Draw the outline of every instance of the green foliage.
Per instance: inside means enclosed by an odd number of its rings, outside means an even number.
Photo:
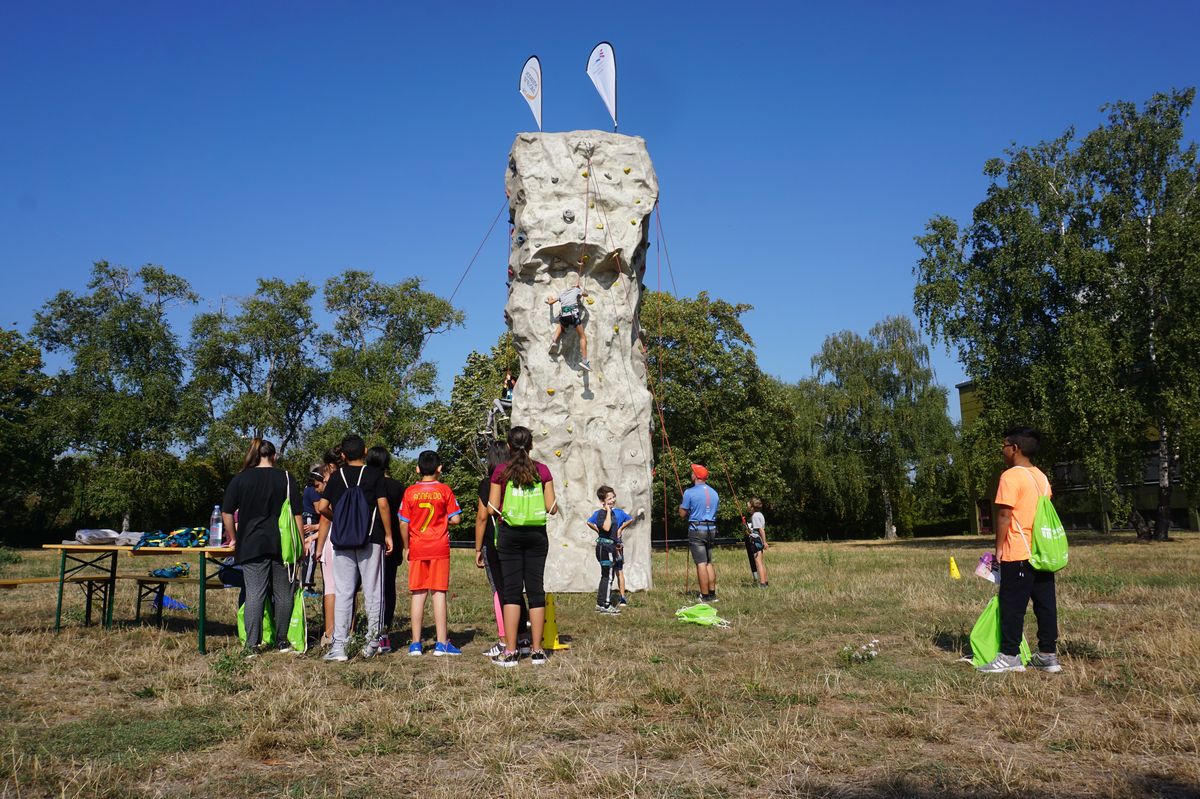
[[[1042,461],[1075,460],[1083,465],[1092,487],[1120,514],[1131,510],[1126,486],[1141,482],[1148,432],[1158,439],[1159,493],[1158,535],[1165,536],[1171,489],[1170,462],[1179,459],[1186,474],[1198,476],[1197,421],[1200,417],[1200,302],[1200,181],[1195,144],[1183,146],[1183,119],[1191,109],[1194,90],[1156,94],[1140,109],[1126,101],[1107,106],[1108,122],[1080,139],[1070,129],[1057,139],[1030,147],[1015,147],[984,166],[991,185],[965,229],[947,217],[934,217],[917,241],[923,253],[917,267],[916,311],[928,331],[955,347],[986,406],[976,426],[964,434],[973,491],[981,496],[999,465],[996,447],[1001,429],[1016,422],[1042,427],[1050,444]]]
[[[437,390],[437,372],[435,364],[419,360],[427,337],[461,324],[465,316],[445,300],[421,289],[420,279],[412,278],[393,284],[377,281],[371,273],[351,270],[326,282],[324,292],[326,309],[335,316],[334,331],[321,336],[321,350],[329,360],[328,386],[330,399],[343,411],[347,426],[371,442],[377,441],[394,450],[417,446],[428,440],[434,408],[419,403]]]
[[[153,469],[154,458],[178,442],[183,404],[181,377],[185,372],[185,359],[167,316],[170,307],[196,302],[187,282],[152,264],[134,271],[97,261],[85,295],[62,290],[37,313],[32,333],[46,351],[66,353],[70,365],[52,378],[45,420],[60,435],[55,452],[69,448],[94,456],[104,489],[95,494],[97,512],[111,518],[123,516],[127,525],[131,516],[154,501],[167,477]]]
[[[945,488],[953,468],[950,458],[955,434],[946,412],[946,389],[934,384],[927,349],[906,317],[890,317],[872,327],[867,339],[847,330],[829,337],[812,361],[821,384],[825,410],[824,455],[834,476],[831,481],[840,513],[861,524],[880,523],[884,537],[895,537],[897,512],[906,528],[911,528],[913,477],[927,493]],[[924,503],[936,503],[936,498],[926,495]]]
[[[710,482],[724,497],[719,513],[721,519],[734,520],[746,513],[729,490],[731,482],[741,503],[756,494],[769,506],[784,505],[791,491],[780,468],[785,458],[777,430],[788,426],[786,419],[791,415],[786,390],[759,370],[753,351],[753,343],[740,318],[751,306],[712,299],[703,291],[695,299],[679,298],[660,292],[647,292],[641,312],[648,348],[647,369],[650,385],[661,407],[671,454],[666,451],[659,417],[653,418],[652,439],[656,456],[655,503],[662,503],[664,480],[669,510],[678,505],[680,490],[690,484],[689,462],[705,463],[711,471]],[[656,519],[663,517],[661,504],[653,512]]]
[[[197,407],[201,409],[206,444],[219,450],[233,442],[252,437],[268,437],[276,442],[281,455],[304,434],[307,424],[314,420],[327,385],[327,372],[321,366],[317,350],[317,326],[312,317],[313,285],[303,280],[290,284],[278,279],[259,279],[256,294],[242,301],[236,313],[221,311],[199,314],[193,319],[190,352],[192,368],[191,392]]]
[[[510,371],[516,375],[519,371],[519,360],[509,334],[503,333],[487,355],[472,351],[454,380],[448,404],[437,405],[434,414],[433,432],[443,464],[443,478],[455,491],[465,512],[464,523],[458,530],[463,531],[472,520],[475,504],[462,498],[474,496],[478,481],[484,474],[482,461],[486,456],[485,447],[489,437],[481,434],[493,402],[501,394],[505,374]]]

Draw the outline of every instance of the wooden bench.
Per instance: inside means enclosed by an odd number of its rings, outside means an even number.
[[[41,584],[57,584],[60,579],[56,576],[50,577],[38,577],[20,578],[0,579],[0,589],[14,589],[24,585]],[[64,583],[82,583],[92,581],[107,581],[107,577],[100,575],[85,576],[79,575],[65,577]]]

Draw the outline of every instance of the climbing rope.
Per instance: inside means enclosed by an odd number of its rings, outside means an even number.
[[[491,235],[496,225],[508,204],[508,199],[506,196],[496,215],[483,238],[452,291],[447,302],[452,305],[455,297]],[[434,331],[430,330],[424,334],[419,348],[412,364],[402,377],[400,385],[401,392],[405,388],[412,374],[420,364],[423,352]]]

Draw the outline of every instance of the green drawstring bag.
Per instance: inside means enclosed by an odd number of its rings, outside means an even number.
[[[503,519],[509,526],[545,526],[547,519],[543,487],[541,481],[527,487],[518,486],[509,480],[505,488],[501,513]]]
[[[1001,632],[998,596],[993,596],[977,620],[971,631],[969,639],[972,650],[972,665],[976,667],[982,666],[992,661],[1000,651]],[[1023,635],[1022,637],[1019,652],[1022,665],[1028,664],[1031,658],[1031,652]]]
[[[287,634],[288,641],[296,652],[303,653],[307,651],[308,640],[306,612],[303,587],[298,585],[296,590],[291,617],[289,623]]]
[[[281,558],[283,563],[287,565],[293,565],[298,562],[301,552],[301,537],[295,521],[295,515],[290,502],[290,473],[285,472],[287,483],[284,502],[277,520],[281,538]]]
[[[701,603],[682,608],[676,611],[675,616],[679,620],[704,626],[729,627],[729,622],[718,616],[715,609],[711,605]]]
[[[271,616],[272,608],[269,598],[264,607],[262,633],[262,639],[261,644],[266,647],[273,647],[275,643],[275,633]],[[243,603],[237,610],[237,624],[240,643],[245,646],[247,638],[244,617],[245,607]]]
[[[1046,572],[1057,572],[1068,564],[1068,544],[1065,530],[1049,497],[1042,493],[1033,475],[1027,471],[1039,493],[1039,497],[1034,516],[1030,546],[1030,564],[1034,570]]]

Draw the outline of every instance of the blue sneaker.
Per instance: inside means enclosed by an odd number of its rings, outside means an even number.
[[[408,648],[408,656],[421,656],[423,653],[422,643],[418,641],[413,641]]]
[[[461,650],[451,643],[447,641],[448,642],[436,642],[433,653],[436,656],[458,656],[462,654]]]

